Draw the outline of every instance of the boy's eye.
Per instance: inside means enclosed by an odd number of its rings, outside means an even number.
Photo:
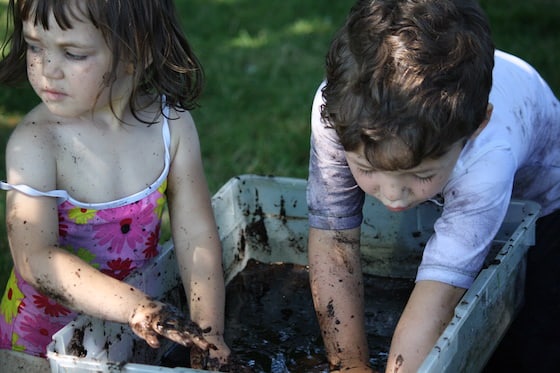
[[[360,173],[361,173],[365,175],[369,175],[373,173],[374,171],[370,169],[363,169],[361,168],[359,169]]]
[[[418,180],[425,183],[429,182],[433,179],[434,175],[424,176],[415,175]]]

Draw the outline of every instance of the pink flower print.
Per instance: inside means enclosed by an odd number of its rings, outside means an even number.
[[[159,235],[161,226],[162,225],[158,224],[155,231],[150,233],[150,235],[147,240],[146,245],[146,249],[143,250],[143,253],[146,259],[152,258],[158,255],[158,249]]]
[[[57,323],[53,323],[53,321],[45,316],[37,315],[33,317],[29,315],[25,315],[21,323],[18,331],[16,331],[20,336],[20,338],[25,340],[33,347],[32,350],[44,350],[45,348],[51,341],[53,334],[64,326]],[[42,356],[44,356],[43,352]]]
[[[12,344],[11,341],[11,336],[8,330],[10,329],[8,328],[0,328],[0,347],[3,348],[10,348]]]
[[[151,229],[150,225],[156,220],[153,212],[154,208],[152,204],[143,207],[142,204],[137,202],[127,206],[126,216],[122,213],[124,209],[118,208],[97,211],[97,216],[108,223],[95,226],[96,233],[94,237],[99,245],[110,245],[109,250],[112,250],[119,255],[125,245],[133,249],[144,242],[146,233],[145,231]]]
[[[34,300],[33,302],[38,309],[44,308],[44,313],[52,317],[66,316],[72,312],[56,302],[45,296],[41,294],[36,294],[32,296]]]
[[[103,269],[102,272],[115,278],[119,280],[122,280],[130,274],[134,270],[134,266],[133,268],[131,259],[124,260],[120,258],[107,262],[109,269]]]
[[[66,237],[68,232],[68,226],[65,222],[64,216],[59,211],[58,215],[59,225],[59,236],[62,237]]]

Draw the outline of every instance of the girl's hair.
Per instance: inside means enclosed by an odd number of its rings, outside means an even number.
[[[26,80],[26,44],[24,40],[22,27],[23,21],[31,21],[49,30],[49,15],[53,15],[59,27],[64,30],[72,29],[74,22],[89,21],[101,32],[113,56],[112,66],[106,78],[106,84],[110,86],[116,80],[119,63],[123,63],[134,68],[133,88],[130,103],[132,113],[138,118],[137,112],[142,109],[139,98],[146,95],[152,98],[151,103],[158,101],[165,95],[166,103],[181,110],[193,109],[201,92],[204,76],[202,67],[192,50],[182,30],[176,14],[176,10],[172,0],[10,0],[7,13],[12,14],[13,32],[5,42],[4,53],[0,66],[0,83],[13,84]]]
[[[494,61],[494,47],[487,19],[475,0],[359,0],[352,9],[345,24],[336,35],[326,58],[326,85],[323,90],[324,105],[321,112],[324,121],[335,128],[346,151],[362,151],[373,167],[384,171],[414,168],[425,159],[441,157],[455,143],[472,135],[485,118],[491,86]]]

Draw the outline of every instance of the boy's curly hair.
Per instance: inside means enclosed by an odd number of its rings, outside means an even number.
[[[132,112],[138,119],[137,112],[141,110],[139,96],[149,95],[154,103],[165,95],[166,103],[179,109],[188,110],[197,106],[196,101],[201,92],[204,78],[203,69],[181,29],[172,0],[38,0],[10,0],[7,14],[13,14],[13,33],[5,42],[3,58],[0,62],[0,82],[6,84],[16,84],[26,79],[26,45],[23,34],[23,22],[28,20],[49,29],[49,17],[52,13],[58,25],[63,30],[72,29],[73,22],[88,21],[100,30],[114,56],[111,69],[106,78],[106,84],[110,86],[116,79],[119,63],[130,64],[134,69],[134,85],[130,103]]]
[[[359,0],[351,10],[346,22],[336,35],[326,58],[326,84],[322,92],[325,103],[321,110],[322,120],[334,127],[346,151],[363,151],[372,167],[382,170],[412,169],[425,159],[440,157],[455,143],[473,134],[486,115],[494,62],[494,47],[487,18],[475,0]]]

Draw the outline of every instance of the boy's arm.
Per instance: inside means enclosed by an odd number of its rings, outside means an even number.
[[[388,359],[386,372],[416,372],[453,316],[455,307],[466,290],[436,281],[420,281],[416,284],[395,330]]]
[[[315,308],[332,372],[340,371],[349,372],[373,372],[368,366],[369,355],[365,330],[364,313],[364,302],[362,274],[360,259],[360,228],[340,231],[333,231],[310,228],[308,247],[309,263],[311,287]]]

